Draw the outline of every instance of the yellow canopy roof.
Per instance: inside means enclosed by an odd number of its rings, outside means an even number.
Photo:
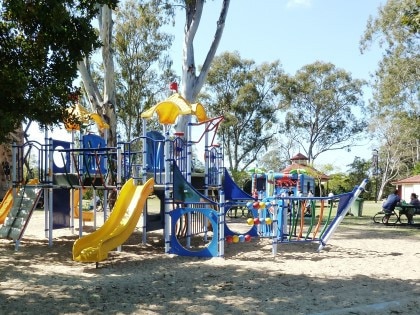
[[[192,107],[192,109],[196,116],[199,122],[202,122],[208,120],[208,118],[206,114],[206,112],[203,105],[200,103],[195,103],[191,105]]]
[[[97,125],[100,130],[107,129],[109,129],[109,125],[103,120],[101,116],[95,113],[90,113],[88,110],[78,103],[73,106],[73,107],[68,109],[69,113],[74,116],[82,123],[88,123],[93,120]],[[80,130],[80,125],[73,123],[68,122],[64,122],[66,130],[70,131],[79,130]]]
[[[104,121],[100,115],[95,113],[91,113],[90,116],[91,120],[95,121],[99,130],[109,129],[109,125]]]
[[[151,118],[156,111],[159,119],[160,124],[174,124],[176,119],[180,115],[196,115],[197,119],[201,122],[207,120],[206,112],[203,106],[199,103],[191,104],[180,95],[177,93],[173,93],[170,97],[147,110],[141,114],[141,118]]]

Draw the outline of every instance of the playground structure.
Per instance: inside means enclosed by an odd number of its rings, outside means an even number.
[[[302,241],[319,243],[319,251],[323,248],[359,194],[363,191],[366,181],[349,193],[333,196],[339,202],[337,207],[327,206],[328,197],[285,197],[273,182],[281,179],[278,174],[273,173],[266,177],[265,193],[252,197],[235,184],[223,164],[223,151],[215,141],[216,131],[224,117],[208,118],[202,104],[191,104],[176,93],[143,113],[143,135],[128,142],[119,142],[115,148],[107,147],[105,140],[96,135],[81,135],[80,147],[75,148],[73,142],[66,142],[49,139],[46,145],[28,141],[22,146],[14,146],[12,174],[13,182],[13,205],[17,205],[17,211],[9,211],[7,222],[0,229],[0,236],[14,239],[17,248],[35,205],[43,193],[46,218],[46,232],[52,246],[52,232],[55,227],[73,227],[72,222],[76,215],[75,206],[83,214],[82,203],[83,190],[87,187],[103,192],[104,223],[96,232],[82,236],[83,216],[79,216],[79,238],[73,246],[73,259],[82,262],[98,262],[106,259],[109,251],[122,245],[140,220],[143,243],[147,241],[147,232],[162,229],[166,253],[189,256],[210,257],[224,257],[225,243],[248,241],[257,237],[272,239],[274,255],[279,243]],[[24,181],[23,163],[26,152],[35,147],[38,151],[38,183],[31,186]],[[242,218],[248,230],[238,232],[228,224],[227,215],[237,208],[246,209],[251,218]],[[204,173],[194,173],[192,162],[193,146],[204,140]],[[192,115],[198,122],[190,122],[185,133],[171,133],[171,128],[179,115]],[[283,178],[291,181],[304,192],[313,188],[311,179],[303,174],[291,174]],[[146,199],[153,192],[162,202],[158,213],[151,213]],[[146,130],[146,120],[157,116],[163,128],[162,132]],[[118,191],[118,196],[111,214],[107,219],[108,195],[109,191]],[[19,190],[28,200],[28,205],[18,201]],[[199,127],[204,131],[193,140],[194,130]],[[312,216],[306,217],[302,211],[310,207]]]
[[[92,134],[80,135],[79,149],[75,148],[74,131],[80,129],[80,126],[74,125],[70,126],[66,125],[68,131],[72,131],[72,142],[48,138],[48,130],[45,131],[45,144],[28,139],[22,145],[12,144],[12,152],[11,185],[0,207],[0,212],[3,224],[0,228],[0,237],[13,239],[17,249],[32,214],[41,201],[45,211],[45,231],[51,246],[53,229],[68,227],[74,228],[74,219],[79,217],[75,211],[75,204],[74,196],[80,196],[80,206],[78,210],[83,214],[79,221],[79,233],[82,234],[83,221],[93,221],[92,213],[82,213],[82,195],[86,186],[93,187],[95,193],[99,188],[108,191],[116,188],[106,186],[106,158],[103,152],[107,152],[105,141],[97,135]],[[99,128],[108,128],[106,124],[98,121],[98,115],[90,114],[85,110],[81,114],[81,106],[77,104],[76,108],[82,121],[94,120]],[[95,147],[95,153],[88,149]],[[103,193],[105,199],[108,193]]]
[[[310,191],[315,191],[315,182],[314,178],[306,174],[306,170],[293,170],[288,173],[282,173],[271,171],[266,172],[268,173],[258,172],[255,171],[251,174],[252,180],[251,190],[261,199],[267,197],[272,197],[286,195],[292,195],[297,196],[300,194],[303,196],[307,196]]]
[[[153,140],[145,134],[144,139],[149,142],[148,148],[154,148],[153,153],[146,151],[147,157],[152,157],[151,163],[147,161],[145,169],[143,162],[138,162],[139,167],[143,166],[143,175],[146,179],[151,170],[156,183],[155,192],[161,184],[164,191],[164,224],[165,252],[189,256],[224,257],[225,242],[246,241],[254,237],[269,237],[273,243],[273,254],[277,253],[277,244],[294,241],[305,241],[320,242],[319,250],[323,248],[359,194],[363,191],[366,181],[349,193],[334,196],[337,207],[330,206],[327,211],[328,197],[313,198],[276,196],[272,184],[273,196],[267,193],[256,198],[246,193],[236,185],[223,165],[223,151],[214,141],[217,128],[222,118],[210,119],[206,117],[204,109],[200,104],[188,104],[178,93],[173,95],[142,114],[142,119],[151,119],[155,113],[163,127],[163,135]],[[193,180],[191,162],[193,145],[204,138],[205,159],[204,182],[202,186],[192,184]],[[247,231],[238,233],[227,224],[227,214],[238,208],[247,207],[255,224],[250,225]],[[170,125],[174,124],[177,116],[182,114],[196,116],[198,122],[188,124],[186,136],[180,132],[170,136]],[[297,173],[290,176],[282,176],[296,181],[301,191],[306,192],[314,188],[314,180],[309,176]],[[204,125],[204,132],[196,142],[192,138],[192,129],[200,125]],[[310,223],[306,223],[307,218],[300,215],[304,204],[312,207]],[[273,205],[264,210],[264,198],[270,198]],[[248,206],[259,200],[263,202],[256,208]],[[273,179],[277,179],[276,174],[272,174]],[[316,213],[319,207],[320,214]]]

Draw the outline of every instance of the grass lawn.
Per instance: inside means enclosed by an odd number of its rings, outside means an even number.
[[[362,210],[362,216],[360,217],[358,216],[358,212],[356,207],[355,206],[355,205],[352,206],[351,211],[348,212],[352,214],[345,217],[341,224],[348,225],[352,225],[352,224],[360,226],[361,225],[369,225],[373,223],[372,218],[377,212],[381,211],[382,207],[381,206],[382,203],[380,201],[376,203],[374,202],[376,201],[369,201],[365,200],[363,201]]]
[[[378,201],[376,204],[375,201],[370,201],[364,200],[363,203],[362,216],[364,217],[368,216],[369,218],[373,216],[376,213],[381,210],[382,201]]]
[[[367,219],[371,220],[371,217],[377,212],[381,210],[381,203],[379,200],[376,204],[375,201],[370,201],[364,200],[366,201],[363,201],[362,216],[358,219]],[[148,203],[149,207],[156,210],[160,209],[160,199],[155,196],[154,195],[151,199],[149,196]],[[352,218],[357,218],[357,210],[355,214],[353,210],[354,217]]]
[[[340,224],[349,228],[354,229],[358,229],[365,230],[381,228],[385,227],[381,224],[375,224],[372,219],[373,216],[382,209],[382,201],[374,202],[376,201],[363,200],[362,214],[359,218],[357,209],[353,206],[351,210],[352,216],[348,214]],[[160,205],[160,199],[154,196],[148,199],[149,213],[159,213]],[[418,232],[418,228],[414,229],[408,229],[406,231],[414,232]],[[398,225],[394,227],[401,230],[402,225]],[[391,227],[386,227],[388,232]],[[404,227],[403,230],[406,230]]]

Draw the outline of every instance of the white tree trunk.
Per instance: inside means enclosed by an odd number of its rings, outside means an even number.
[[[102,51],[103,63],[105,75],[104,80],[104,87],[102,113],[100,113],[105,121],[109,124],[108,140],[108,144],[115,147],[117,142],[116,135],[117,126],[116,105],[115,76],[114,63],[113,64],[112,36],[112,29],[113,25],[112,16],[112,10],[106,5],[102,7],[102,15],[100,33],[101,40],[103,44]],[[98,108],[98,113],[100,109]]]
[[[91,74],[88,60],[86,59],[78,64],[78,68],[87,94],[93,110],[99,114],[102,118],[110,127],[108,131],[108,136],[107,140],[109,146],[116,146],[117,141],[116,136],[117,125],[116,104],[115,77],[112,46],[112,29],[113,25],[112,18],[112,11],[108,6],[104,5],[99,9],[98,19],[100,31],[100,38],[103,45],[102,48],[102,53],[104,72],[104,88],[102,96],[97,86],[94,82]]]
[[[88,97],[88,99],[91,105],[91,110],[94,110],[103,103],[103,99],[96,84],[94,82],[91,75],[90,68],[89,59],[85,58],[84,59],[83,61],[78,63],[78,70],[82,79],[85,90]]]
[[[201,70],[197,76],[196,71],[196,66],[194,52],[194,39],[200,23],[205,0],[198,0],[188,5],[186,0],[186,20],[184,32],[183,60],[182,73],[182,80],[181,95],[187,100],[193,104],[203,85],[208,74],[209,69],[215,55],[222,36],[228,11],[230,0],[223,0],[221,9],[214,37]],[[186,127],[192,117],[187,116],[183,116],[179,118],[176,128],[176,130],[186,132]]]

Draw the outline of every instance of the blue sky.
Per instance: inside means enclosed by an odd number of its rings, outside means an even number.
[[[382,53],[376,45],[362,55],[359,50],[359,41],[365,30],[367,21],[370,15],[376,16],[379,6],[385,4],[385,0],[232,0],[230,5],[223,35],[216,55],[226,51],[238,51],[242,58],[251,59],[258,63],[269,62],[280,60],[286,73],[292,74],[305,65],[318,61],[330,62],[352,74],[353,78],[368,80],[370,74],[374,72]],[[197,66],[202,64],[214,34],[221,4],[220,0],[206,1],[198,33],[194,43],[195,55]],[[330,154],[325,153],[316,160],[315,164],[331,163],[343,171],[347,170],[347,165],[353,162],[355,155],[370,160],[373,145],[366,141],[363,147],[353,148],[351,152],[335,151]],[[179,14],[174,32],[176,36],[174,45],[172,49],[172,55],[176,72],[181,74],[184,14]],[[370,97],[370,91],[366,90],[365,101]]]
[[[280,60],[286,72],[293,74],[303,66],[318,60],[330,62],[353,73],[354,77],[367,77],[369,72],[374,70],[380,53],[372,51],[362,56],[359,51],[359,42],[365,28],[369,15],[376,15],[377,9],[384,0],[236,0],[232,0],[230,5],[223,35],[217,53],[238,50],[242,57],[252,59],[259,63]],[[205,5],[203,16],[195,42],[196,64],[202,64],[213,36],[220,7],[221,0],[208,0]],[[177,21],[176,31],[177,36],[172,51],[172,55],[179,72],[182,55],[184,16],[180,14]]]

